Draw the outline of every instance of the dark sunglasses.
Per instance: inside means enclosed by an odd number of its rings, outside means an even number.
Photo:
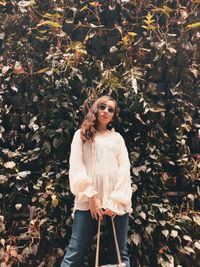
[[[114,113],[115,112],[114,108],[113,108],[109,106],[106,106],[108,105],[101,103],[103,104],[99,104],[98,106],[98,109],[104,111],[107,107],[108,112],[110,113]]]

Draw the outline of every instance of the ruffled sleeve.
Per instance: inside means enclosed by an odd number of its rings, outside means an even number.
[[[114,189],[111,193],[109,199],[110,199],[109,208],[114,211],[115,210],[121,210],[121,212],[124,208],[126,211],[131,212],[132,211],[131,206],[132,188],[131,188],[130,167],[130,163],[127,149],[123,138],[118,132],[118,151],[117,155],[118,167],[118,176],[116,184],[114,185]]]
[[[83,143],[80,137],[80,129],[75,132],[71,145],[71,151],[69,161],[70,165],[69,170],[69,175],[70,189],[73,194],[77,197],[78,197],[79,201],[86,201],[88,198],[93,196],[97,194],[97,191],[95,191],[92,185],[92,181],[90,177],[88,177],[86,169],[83,162]]]

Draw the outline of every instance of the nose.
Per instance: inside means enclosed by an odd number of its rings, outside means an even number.
[[[108,107],[104,107],[106,108],[102,111],[105,113],[108,113]]]

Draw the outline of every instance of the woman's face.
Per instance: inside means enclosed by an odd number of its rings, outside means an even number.
[[[107,126],[111,121],[112,120],[115,113],[115,104],[112,100],[108,100],[106,101],[102,101],[102,102],[98,104],[97,109],[98,107],[97,119],[97,123],[102,126]]]

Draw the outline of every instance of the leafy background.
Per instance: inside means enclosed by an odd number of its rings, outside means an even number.
[[[153,1],[138,0],[126,1],[82,1],[62,0],[47,1],[31,0],[23,1],[0,0],[0,77],[1,89],[0,98],[1,108],[0,131],[0,258],[1,266],[59,266],[71,234],[73,197],[69,190],[68,179],[68,161],[70,145],[74,131],[78,128],[87,109],[95,98],[104,94],[110,94],[117,99],[120,107],[119,122],[115,127],[124,137],[130,154],[133,189],[133,213],[130,217],[129,240],[128,245],[132,267],[147,267],[200,266],[200,199],[199,195],[200,137],[200,97],[199,63],[200,57],[199,0]],[[84,264],[90,267],[94,265],[95,241],[91,247]],[[102,239],[101,259],[104,264],[106,257],[106,235]]]

